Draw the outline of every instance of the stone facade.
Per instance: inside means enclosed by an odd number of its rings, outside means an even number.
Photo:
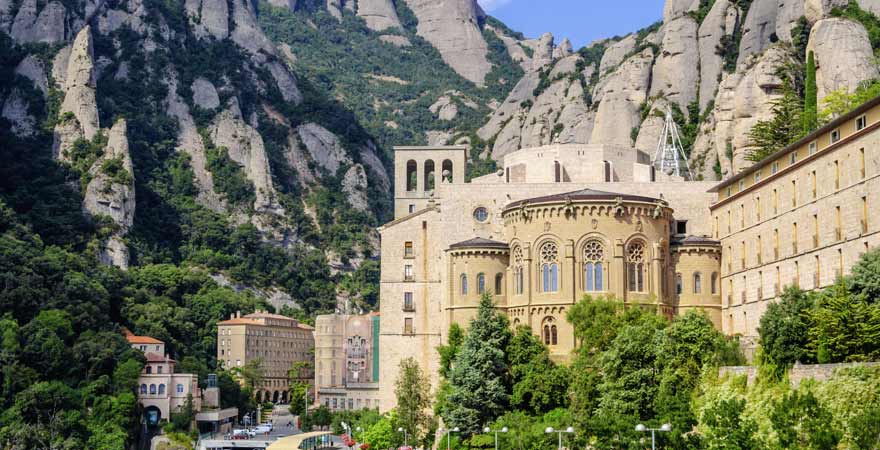
[[[165,354],[165,343],[159,340],[148,336],[136,336],[126,330],[125,336],[131,347],[144,352],[146,363],[138,380],[138,401],[144,409],[144,413],[148,424],[155,425],[160,421],[166,421],[170,419],[170,414],[177,411],[185,405],[187,399],[191,396],[195,412],[200,411],[202,406],[202,393],[198,383],[198,378],[196,374],[175,373],[176,361]]]
[[[317,316],[315,323],[315,369],[316,403],[326,406],[332,410],[347,410],[379,407],[378,387],[380,360],[378,341],[380,322],[378,313],[363,315],[335,314]]]
[[[383,361],[379,376],[381,410],[395,407],[394,387],[401,359],[415,358],[436,387],[439,362],[436,348],[443,343],[451,322],[466,325],[475,314],[481,292],[492,293],[498,308],[510,316],[512,325],[529,324],[535,334],[548,343],[554,360],[569,360],[575,341],[564,314],[585,295],[613,295],[628,304],[652,308],[671,316],[689,309],[702,309],[719,324],[720,291],[710,291],[711,276],[719,276],[719,244],[708,238],[712,228],[706,211],[715,198],[709,182],[688,182],[654,171],[646,154],[609,145],[553,145],[519,150],[505,156],[502,168],[496,173],[464,182],[466,147],[398,147],[395,151],[396,190],[394,220],[380,228],[382,264],[380,291],[382,319],[379,341]],[[703,280],[699,294],[687,283],[699,272]],[[681,296],[676,289],[678,274],[684,279]]]
[[[714,236],[722,244],[722,329],[729,334],[740,334],[752,342],[756,341],[759,320],[769,304],[788,286],[795,285],[805,289],[816,289],[830,286],[841,275],[847,274],[863,253],[880,244],[880,208],[876,207],[880,181],[880,99],[875,99],[717,186],[718,201],[710,206]]]
[[[291,318],[262,311],[243,316],[235,312],[230,319],[218,323],[217,350],[217,361],[228,368],[242,366],[255,359],[261,359],[264,379],[261,385],[257,387],[257,398],[264,401],[287,402],[289,387],[289,371],[294,363],[301,362],[312,363],[315,344],[314,329]],[[303,374],[302,381],[312,384],[314,375],[309,371]]]

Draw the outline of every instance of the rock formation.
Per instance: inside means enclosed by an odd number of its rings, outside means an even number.
[[[650,90],[650,96],[662,95],[679,105],[683,111],[687,111],[687,105],[697,99],[700,72],[694,69],[699,66],[700,56],[697,40],[698,25],[694,19],[688,16],[681,16],[663,25],[663,36],[661,50],[654,64]]]
[[[400,27],[400,22],[394,4],[392,0],[358,0],[357,5],[357,15],[363,18],[370,29],[377,31],[382,31],[389,28]]]
[[[839,18],[828,18],[817,21],[812,27],[808,44],[808,51],[814,51],[817,69],[816,74],[819,102],[831,92],[843,89],[849,91],[854,90],[861,82],[878,78],[880,74],[872,56],[874,55],[866,29],[859,23]]]
[[[65,41],[65,28],[66,11],[64,6],[59,1],[53,1],[47,4],[37,13],[38,2],[34,0],[24,0],[17,13],[11,27],[10,34],[18,43],[57,43]]]
[[[702,111],[714,97],[722,72],[723,61],[722,56],[718,54],[718,48],[723,37],[733,35],[739,19],[740,13],[738,9],[727,0],[716,0],[701,24],[698,33],[700,72],[700,85],[699,90],[700,110]]]
[[[632,146],[631,130],[639,126],[639,107],[647,98],[651,73],[651,66],[654,58],[653,49],[647,48],[640,53],[629,58],[609,77],[609,81],[601,87],[601,95],[597,95],[594,90],[594,98],[601,97],[590,139],[590,143]]]
[[[99,253],[101,261],[124,269],[128,267],[129,257],[127,247],[122,238],[133,225],[135,208],[134,171],[130,155],[127,134],[127,122],[120,118],[109,131],[107,144],[101,157],[97,160],[89,171],[90,178],[83,201],[83,209],[92,216],[109,218],[114,226],[113,232]]]
[[[87,25],[77,35],[69,51],[65,67],[58,67],[58,71],[64,73],[64,77],[61,87],[65,94],[59,112],[60,117],[59,122],[55,129],[55,142],[53,146],[54,155],[62,160],[67,161],[67,151],[77,139],[83,138],[89,140],[93,139],[100,128],[95,93],[96,86],[94,68],[94,57],[92,43],[91,28]]]
[[[463,77],[479,85],[483,84],[485,77],[492,68],[487,58],[488,46],[479,27],[478,14],[479,9],[475,0],[400,0],[405,2],[415,14],[418,20],[417,33],[433,45],[440,53],[445,62]]]
[[[604,75],[624,61],[624,58],[630,54],[635,49],[636,41],[636,34],[631,34],[626,36],[622,39],[608,46],[603,54],[600,64],[599,70],[600,75]]]
[[[319,167],[325,170],[331,175],[335,175],[341,165],[351,162],[337,137],[327,129],[315,123],[307,123],[296,128],[301,141],[308,151],[311,158]]]
[[[3,104],[1,116],[11,122],[11,129],[14,134],[21,137],[27,137],[34,134],[36,126],[36,119],[29,114],[29,105],[19,89],[13,89]]]
[[[204,109],[213,109],[220,106],[220,101],[219,96],[213,84],[208,80],[202,77],[198,77],[192,82],[191,89],[193,93],[193,104]]]

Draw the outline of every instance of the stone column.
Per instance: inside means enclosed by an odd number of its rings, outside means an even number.
[[[624,242],[620,239],[616,239],[612,249],[612,258],[610,262],[610,269],[612,277],[608,281],[609,291],[614,295],[625,301],[627,300],[626,281],[626,274],[625,255]]]

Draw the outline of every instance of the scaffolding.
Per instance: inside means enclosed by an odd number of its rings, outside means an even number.
[[[671,108],[667,106],[664,125],[652,163],[657,170],[667,175],[681,177],[688,181],[693,181],[681,141],[678,128],[673,119]]]

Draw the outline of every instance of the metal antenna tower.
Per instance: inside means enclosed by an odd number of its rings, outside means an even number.
[[[667,105],[664,126],[652,163],[656,169],[668,175],[672,175],[682,177],[689,181],[693,181],[691,175],[680,138],[678,129],[673,119],[671,108]]]

